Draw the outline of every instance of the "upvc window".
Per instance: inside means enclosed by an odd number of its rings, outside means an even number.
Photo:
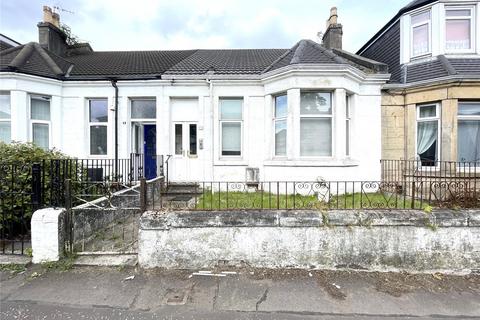
[[[425,105],[417,106],[417,142],[416,155],[420,158],[422,166],[436,166],[436,161],[438,161],[439,153],[439,143],[440,139],[439,134],[439,104],[431,104]]]
[[[223,156],[241,156],[242,152],[243,109],[243,98],[221,98],[219,101],[220,110],[221,154]]]
[[[288,113],[287,94],[275,96],[274,113],[274,127],[275,133],[274,138],[275,142],[274,147],[274,156],[287,156],[287,121]]]
[[[412,57],[422,56],[431,52],[431,35],[431,11],[430,10],[411,16],[411,45]]]
[[[131,119],[138,120],[147,120],[156,119],[156,99],[136,98],[131,100]]]
[[[462,51],[460,52],[470,51],[473,47],[473,32],[474,28],[473,15],[473,8],[447,7],[445,9],[445,48],[447,52],[455,52]]]
[[[51,117],[50,112],[50,97],[35,96],[31,96],[30,103],[31,134],[31,141],[38,146],[46,150],[48,150],[50,146],[50,121]]]
[[[351,107],[350,103],[351,97],[352,96],[346,95],[346,106],[345,110],[346,128],[346,146],[345,144],[346,150],[346,156],[350,156],[351,134]]]
[[[11,143],[11,107],[10,96],[9,92],[0,92],[0,142]]]
[[[458,161],[465,162],[475,162],[480,163],[480,101],[476,102],[459,102],[458,109],[457,155]]]
[[[107,138],[108,116],[108,99],[88,99],[89,113],[89,127],[90,155],[107,155]]]
[[[331,92],[301,92],[300,98],[300,156],[307,157],[328,157],[332,156],[332,117],[333,119]]]

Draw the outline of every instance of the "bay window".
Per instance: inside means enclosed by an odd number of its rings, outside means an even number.
[[[459,102],[458,109],[457,155],[458,161],[465,162],[473,162],[480,163],[480,101],[476,102]]]
[[[243,98],[220,98],[219,103],[220,110],[221,152],[221,156],[241,156],[242,152],[242,147],[243,107]]]
[[[285,93],[284,95],[275,96],[274,115],[274,126],[275,134],[274,138],[275,142],[275,148],[274,152],[275,156],[287,156],[287,119],[288,113],[287,96]]]
[[[107,155],[107,137],[108,115],[108,103],[107,99],[88,99],[89,111],[89,119],[90,153],[92,155]]]
[[[307,92],[300,93],[300,156],[307,157],[332,156],[332,101],[330,92]]]
[[[30,103],[31,134],[31,141],[38,146],[46,150],[48,150],[50,146],[50,97],[35,96],[31,96]]]
[[[426,105],[417,106],[417,148],[416,155],[420,158],[422,166],[436,166],[436,161],[438,160],[439,152],[439,104],[430,104]]]
[[[446,7],[445,12],[445,48],[447,52],[464,51],[468,51],[473,48],[472,44],[473,24],[473,8]]]
[[[0,92],[0,142],[11,143],[11,111],[10,94],[7,92]]]
[[[431,14],[430,10],[425,12],[414,15],[412,15],[411,20],[411,37],[412,57],[421,56],[430,53],[431,51],[430,35],[431,31]]]

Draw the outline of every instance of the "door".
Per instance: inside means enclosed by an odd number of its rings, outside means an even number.
[[[173,139],[172,144],[173,148],[172,153],[172,172],[170,178],[172,181],[187,182],[197,181],[200,176],[198,154],[198,126],[197,122],[173,122],[172,135]]]
[[[146,179],[154,179],[157,175],[157,170],[156,147],[156,125],[144,125],[144,174]]]

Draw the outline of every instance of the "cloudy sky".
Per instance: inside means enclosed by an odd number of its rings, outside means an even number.
[[[38,41],[36,23],[42,20],[42,5],[57,6],[68,11],[60,11],[61,22],[70,26],[73,33],[83,40],[88,41],[95,50],[144,50],[206,48],[288,48],[302,38],[316,39],[317,32],[324,30],[330,7],[338,6],[339,20],[344,25],[344,49],[354,52],[358,49],[403,6],[411,0],[223,0],[29,0],[0,0],[0,32],[20,42]]]

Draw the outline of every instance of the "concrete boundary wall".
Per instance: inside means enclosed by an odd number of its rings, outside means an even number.
[[[442,210],[426,213],[422,211],[404,210],[353,211],[321,211],[193,211],[147,212],[142,215],[139,236],[139,264],[145,268],[211,268],[221,264],[271,268],[358,268],[372,270],[445,271],[467,271],[480,268],[480,211],[456,211]]]

